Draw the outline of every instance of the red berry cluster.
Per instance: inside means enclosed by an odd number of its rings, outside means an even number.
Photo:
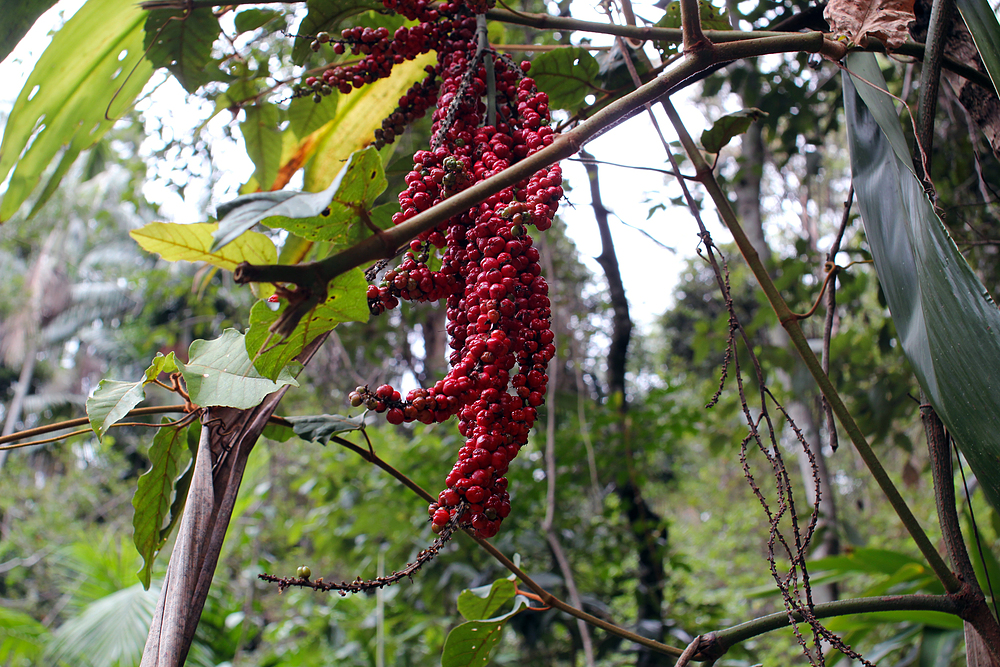
[[[439,532],[452,521],[471,526],[483,537],[493,537],[510,511],[506,474],[509,464],[526,441],[545,397],[547,382],[546,368],[555,353],[547,285],[527,226],[548,229],[562,195],[560,166],[553,165],[498,193],[415,240],[400,266],[385,273],[380,285],[368,287],[369,304],[374,314],[396,307],[400,300],[446,300],[451,353],[449,373],[430,388],[415,389],[404,396],[386,384],[373,391],[361,386],[350,395],[351,403],[385,413],[389,423],[441,422],[456,414],[465,443],[436,503],[428,508],[434,530]],[[488,63],[480,61],[470,39],[449,39],[439,52],[437,72],[441,78],[432,130],[432,149],[418,151],[399,197],[401,211],[392,218],[397,225],[552,143],[547,96],[537,91],[533,80],[523,76],[528,67],[485,52]],[[486,63],[495,68],[497,125],[485,125]],[[431,271],[426,263],[431,246],[443,248],[440,271]]]

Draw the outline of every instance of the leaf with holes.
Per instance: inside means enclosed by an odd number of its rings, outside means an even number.
[[[29,77],[8,116],[0,146],[0,183],[13,171],[0,207],[0,221],[9,219],[35,189],[55,156],[62,151],[62,157],[33,209],[33,215],[52,194],[79,154],[94,145],[130,106],[153,72],[153,67],[142,56],[143,24],[146,14],[131,0],[107,0],[103,2],[88,2],[56,33]]]
[[[133,541],[144,562],[138,576],[144,588],[148,590],[155,557],[167,540],[160,532],[168,522],[174,488],[182,457],[188,449],[187,426],[179,428],[162,427],[157,430],[148,454],[151,466],[139,479],[136,492],[132,501],[134,509],[133,524]],[[162,423],[168,423],[169,419],[164,419]]]
[[[367,321],[370,313],[366,295],[367,282],[362,271],[355,268],[338,277],[329,284],[327,300],[315,308],[302,318],[291,335],[282,340],[272,334],[269,328],[280,316],[289,304],[285,303],[277,310],[272,310],[266,302],[258,301],[251,310],[250,327],[245,337],[246,352],[253,361],[255,368],[263,377],[276,379],[283,370],[303,349],[319,335],[336,327],[339,323],[347,321]]]
[[[245,233],[224,248],[212,252],[213,235],[220,226],[216,223],[179,224],[175,223],[153,222],[129,233],[134,240],[147,251],[159,254],[167,261],[202,261],[230,271],[243,261],[255,264],[274,264],[277,260],[277,251],[272,241],[266,235],[255,232]]]
[[[341,22],[350,17],[371,10],[384,10],[382,3],[375,0],[307,0],[306,5],[308,13],[299,25],[292,53],[292,60],[297,65],[303,64],[311,52],[310,45],[317,34],[322,31],[333,31]]]
[[[244,409],[255,407],[268,395],[286,385],[299,386],[287,367],[281,367],[274,381],[259,375],[247,353],[243,334],[233,329],[226,329],[221,337],[209,341],[196,339],[189,348],[189,362],[180,366],[192,402],[200,406],[222,406]]]
[[[880,86],[886,85],[873,54],[850,54],[847,65],[860,79],[844,78],[845,103],[853,179],[872,257],[902,347],[924,392],[971,466],[990,503],[1000,510],[1000,443],[995,435],[1000,431],[1000,395],[996,391],[996,380],[1000,373],[1000,312],[992,297],[958,250],[913,172],[910,154],[889,95],[863,82],[861,78]]]
[[[712,127],[704,131],[701,136],[701,142],[704,149],[711,153],[718,153],[735,137],[747,131],[754,122],[769,115],[758,108],[748,108],[722,117],[713,123]]]
[[[313,241],[333,241],[334,247],[349,246],[370,237],[376,224],[370,213],[372,205],[387,186],[380,155],[373,146],[352,154],[334,182],[337,186],[328,205],[319,215],[312,217],[271,217],[263,221],[268,226],[287,230],[300,237]],[[387,221],[384,215],[378,216],[383,228],[391,227],[391,212]]]
[[[332,436],[342,433],[365,429],[365,414],[352,417],[337,415],[325,415],[289,417],[287,419],[291,424],[295,435],[302,439],[312,442],[317,442],[326,445]]]
[[[538,86],[548,94],[550,107],[575,111],[582,106],[587,95],[597,92],[591,82],[597,78],[599,71],[599,64],[587,49],[576,47],[565,47],[541,54],[532,61],[531,74]]]
[[[212,46],[222,29],[211,8],[205,7],[186,12],[184,8],[155,10],[150,12],[146,21],[144,45],[147,49],[146,57],[154,66],[167,68],[181,84],[188,93],[194,93],[208,81],[225,81],[231,77],[219,69],[219,61],[212,58]]]
[[[874,37],[884,43],[888,52],[897,49],[909,38],[908,26],[914,19],[914,0],[830,0],[824,11],[824,17],[827,21],[834,36],[845,39],[850,43],[866,48],[869,37]]]

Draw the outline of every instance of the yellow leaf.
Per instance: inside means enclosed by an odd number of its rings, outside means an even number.
[[[411,85],[427,76],[424,67],[436,62],[436,54],[431,53],[393,67],[391,76],[339,97],[336,116],[313,134],[316,139],[310,148],[316,156],[306,169],[304,191],[322,191],[342,169],[346,160],[354,151],[359,150],[370,144],[373,139],[375,129],[381,127],[381,122],[396,109],[399,99]]]
[[[264,234],[250,231],[215,252],[210,252],[213,242],[212,234],[218,227],[218,223],[178,224],[174,223],[154,222],[129,233],[139,245],[147,251],[159,254],[168,261],[202,261],[230,271],[243,261],[255,264],[276,264],[277,252],[274,243]]]

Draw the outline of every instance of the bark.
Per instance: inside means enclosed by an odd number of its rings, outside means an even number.
[[[995,156],[1000,160],[1000,103],[995,90],[983,87],[947,70],[943,70],[942,75],[974,122],[987,138]],[[986,71],[972,37],[962,20],[952,20],[945,45],[944,54],[950,58],[984,73]],[[926,40],[932,4],[932,0],[917,0],[914,10],[917,21],[911,28],[911,35],[918,43]]]

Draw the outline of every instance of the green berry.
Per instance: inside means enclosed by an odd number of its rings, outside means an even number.
[[[307,566],[303,565],[297,568],[297,576],[302,579],[309,579],[311,576],[311,569]]]

